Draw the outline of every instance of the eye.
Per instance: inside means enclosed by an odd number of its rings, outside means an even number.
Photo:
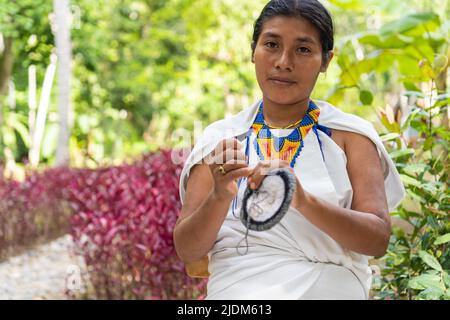
[[[270,42],[266,42],[265,45],[267,47],[272,49],[277,47],[278,45],[274,42],[268,41]]]
[[[301,47],[297,49],[298,51],[299,52],[305,54],[311,53],[311,50],[309,48],[305,47]]]

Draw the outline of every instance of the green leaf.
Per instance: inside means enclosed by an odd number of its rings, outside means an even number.
[[[20,121],[19,116],[10,113],[8,121],[8,126],[16,130],[21,138],[25,145],[25,146],[29,147],[30,145],[30,136],[28,130],[28,128]]]
[[[425,200],[419,195],[412,190],[408,188],[407,190],[406,188],[406,192],[408,195],[410,197],[415,201],[418,203],[425,203]]]
[[[411,175],[417,174],[421,173],[430,168],[428,165],[422,164],[408,164],[410,165],[406,165],[403,169],[405,172]]]
[[[380,116],[381,116],[381,121],[384,126],[391,132],[398,133],[402,132],[401,131],[400,125],[396,122],[390,122],[386,114],[382,112]]]
[[[406,91],[402,94],[405,95],[403,96],[410,97],[425,98],[426,96],[422,92],[418,91]]]
[[[422,186],[422,189],[431,194],[436,194],[436,193],[438,190],[436,184],[437,183],[432,182],[428,182],[426,183],[422,183],[421,188]]]
[[[433,256],[425,251],[423,251],[423,250],[419,252],[419,255],[424,262],[429,266],[434,269],[440,271],[442,271],[442,267],[437,259]]]
[[[381,35],[373,33],[368,33],[364,34],[361,34],[359,40],[358,38],[359,43],[371,45],[381,49],[401,49],[406,47],[412,43],[414,39],[395,34],[388,37],[382,37]]]
[[[443,275],[444,283],[450,290],[450,275],[446,272],[444,270]]]
[[[417,108],[409,115],[407,119],[404,123],[401,128],[402,133],[403,132],[409,128],[411,123],[411,122],[421,110],[418,108]]]
[[[417,187],[421,187],[421,182],[411,177],[406,175],[400,174],[400,177],[403,183],[407,185],[412,185]]]
[[[3,138],[3,142],[6,146],[11,147],[15,144],[16,138],[13,129],[7,126],[3,126],[0,130],[1,130],[2,138]]]
[[[361,10],[363,7],[363,5],[361,1],[355,0],[329,0],[330,3],[343,9],[352,10]]]
[[[388,141],[396,139],[400,137],[400,134],[396,133],[391,133],[381,136],[380,137],[383,142],[386,141]]]
[[[438,288],[430,287],[428,288],[427,288],[419,294],[418,298],[422,298],[428,300],[438,300],[447,293],[442,289],[444,288]]]
[[[448,57],[440,54],[436,56],[434,61],[432,65],[433,70],[436,75],[440,74],[446,68],[448,64]]]
[[[390,153],[390,157],[393,159],[408,155],[411,155],[415,153],[415,150],[413,149],[407,149],[403,150],[397,150]]]
[[[424,77],[431,79],[435,79],[437,76],[433,68],[428,61],[424,61],[420,64],[420,68]]]
[[[409,288],[417,290],[423,290],[427,288],[431,288],[442,289],[442,286],[440,282],[441,279],[439,275],[422,274],[422,275],[413,278],[409,280],[408,285]]]
[[[406,90],[414,92],[421,92],[421,90],[414,84],[410,82],[405,82],[403,83]]]
[[[360,79],[363,74],[373,73],[375,71],[379,73],[390,70],[395,60],[395,56],[391,54],[385,50],[377,50],[369,54],[362,60],[354,62],[350,64],[345,64],[341,65],[342,69],[341,79],[340,84],[344,86],[358,86]]]
[[[408,15],[401,19],[394,21],[383,26],[380,30],[380,34],[383,36],[389,36],[401,33],[405,33],[413,30],[421,28],[425,32],[425,28],[426,26],[429,30],[434,29],[439,26],[439,16],[434,13],[421,13],[415,14]]]
[[[423,149],[424,151],[431,150],[435,145],[436,140],[435,137],[431,136],[430,136],[426,138],[424,143],[423,144]]]
[[[360,97],[359,97],[361,102],[365,105],[371,105],[374,99],[373,95],[370,91],[366,90],[361,90],[360,93]]]
[[[450,241],[450,233],[448,233],[439,237],[435,240],[434,245],[438,245],[446,243]]]

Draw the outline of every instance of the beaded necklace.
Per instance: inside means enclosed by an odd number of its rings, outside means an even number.
[[[293,131],[287,137],[280,137],[273,135],[269,127],[264,120],[263,109],[263,103],[260,104],[258,113],[252,126],[252,128],[257,138],[252,142],[258,155],[261,160],[270,159],[287,160],[293,169],[296,160],[304,145],[303,140],[310,130],[317,124],[320,113],[320,109],[311,101],[309,105],[306,113],[302,120],[298,121]]]

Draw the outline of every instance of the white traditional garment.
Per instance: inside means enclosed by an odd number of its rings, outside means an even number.
[[[238,206],[233,216],[231,205],[213,247],[208,254],[209,260],[208,270],[210,274],[207,290],[207,299],[367,299],[372,281],[372,273],[368,262],[371,257],[350,251],[344,248],[333,239],[307,220],[298,210],[291,206],[281,221],[268,231],[250,231],[248,235],[248,251],[246,255],[237,254],[236,246],[243,246],[246,229],[239,219],[240,205],[246,184],[240,186],[238,194]],[[315,196],[341,207],[351,208],[353,192],[346,168],[347,159],[343,150],[324,132],[317,130],[318,138],[312,129],[304,139],[304,146],[294,166],[294,170],[303,188]],[[376,146],[381,159],[388,205],[390,211],[394,210],[404,197],[405,191],[395,166],[371,123],[357,116],[345,113],[325,102],[315,101],[316,105],[320,108],[319,124],[329,128],[354,132],[368,137]],[[190,169],[212,151],[222,139],[237,137],[242,141],[253,123],[261,100],[236,115],[213,123],[206,128],[187,159],[181,174],[180,183],[180,196],[183,204]],[[249,166],[253,167],[260,161],[256,152],[251,146]],[[271,130],[275,135],[284,136],[289,135],[290,129]],[[321,152],[318,136],[322,144]],[[252,134],[251,141],[256,137]]]

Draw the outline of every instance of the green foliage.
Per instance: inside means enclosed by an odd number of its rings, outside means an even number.
[[[4,0],[0,0],[0,33],[2,33],[4,37],[12,37],[16,39],[29,35],[38,24],[37,21],[42,20],[46,21],[47,16],[51,8],[51,2],[44,0],[22,0],[18,1]]]
[[[204,125],[239,110],[260,96],[250,58],[250,46],[253,23],[266,1],[154,0],[124,0],[98,1],[79,0],[71,2],[75,18],[72,30],[73,54],[73,101],[75,120],[72,141],[73,164],[78,165],[95,164],[123,159],[150,150],[176,145],[177,141],[172,141],[171,134],[177,128],[193,129],[194,121],[201,119]],[[338,46],[335,59],[326,75],[320,77],[312,97],[319,99],[327,99],[346,110],[375,120],[375,114],[369,114],[357,105],[379,106],[386,91],[398,91],[400,83],[414,83],[430,75],[436,75],[445,63],[445,55],[435,57],[436,48],[441,48],[448,34],[449,23],[442,24],[443,16],[419,10],[435,8],[436,0],[412,0],[407,4],[366,0],[330,0],[330,7],[336,22]],[[14,113],[28,117],[28,66],[35,64],[38,72],[38,97],[50,55],[55,46],[51,29],[52,1],[12,1],[0,0],[0,31],[4,37],[14,37],[14,65],[13,76],[17,99]],[[14,150],[16,161],[27,155],[27,138],[15,128],[9,128],[16,138],[9,147]],[[45,140],[50,141],[57,135],[56,108],[55,98],[57,89],[54,85]],[[54,143],[44,144],[43,161],[50,164],[54,161]],[[78,116],[92,117],[97,125],[82,128]],[[376,28],[376,19],[383,21],[393,20],[381,28]],[[414,10],[419,11],[400,19],[389,19]],[[109,113],[127,115],[116,118],[111,125]],[[402,74],[392,78],[392,67],[400,69]],[[340,79],[339,84],[330,89],[336,77]],[[360,51],[361,47],[369,49],[370,55]],[[355,29],[367,31],[352,35]],[[406,74],[410,77],[408,81],[399,77]],[[122,128],[114,134],[116,125]],[[9,112],[6,107],[1,109],[3,113]],[[416,95],[421,90],[410,90]]]
[[[250,40],[253,22],[265,1],[247,2],[232,0],[225,1],[157,0],[127,0],[95,1],[80,0],[72,2],[72,10],[76,13],[72,31],[73,57],[73,101],[75,119],[71,147],[73,165],[96,165],[135,156],[143,152],[173,145],[171,134],[177,127],[192,131],[195,121],[200,119],[205,125],[237,110],[254,99],[256,86],[253,67],[250,60]],[[24,98],[18,101],[14,112],[28,116],[28,65],[35,64],[38,71],[38,97],[50,54],[54,50],[53,35],[50,26],[52,7],[49,1],[27,1],[13,2],[2,0],[6,4],[0,8],[0,31],[5,36],[13,36],[15,40],[13,81],[16,85],[16,95]],[[56,104],[54,99],[57,89],[54,85],[45,136],[42,153],[44,163],[53,164],[55,145],[53,140],[57,134]],[[25,147],[16,153],[18,159],[26,155],[27,151]],[[86,117],[91,118],[88,126],[85,122]],[[27,146],[22,140],[19,145]]]
[[[449,214],[450,210],[450,195],[448,185],[448,145],[450,133],[438,127],[423,125],[432,123],[428,113],[421,109],[415,109],[421,111],[413,113],[410,120],[411,127],[405,127],[398,139],[405,140],[406,129],[415,128],[418,133],[418,141],[408,143],[411,148],[404,152],[393,146],[391,154],[395,159],[407,192],[407,199],[404,203],[392,216],[407,223],[407,227],[394,226],[394,231],[387,254],[381,259],[384,266],[382,273],[382,284],[377,289],[378,298],[386,298],[397,299],[401,298],[418,299],[450,299],[450,293],[449,273],[450,267],[450,247],[448,247],[450,226]],[[446,106],[437,114],[442,117],[447,110]]]
[[[450,249],[449,245],[450,219],[450,194],[448,186],[448,153],[450,133],[447,113],[450,96],[447,84],[448,65],[450,54],[448,20],[433,12],[415,12],[386,23],[379,28],[347,36],[339,41],[337,59],[341,72],[338,83],[330,93],[329,99],[338,104],[347,101],[350,87],[360,91],[359,100],[363,106],[378,106],[380,127],[384,131],[382,138],[390,151],[390,156],[396,163],[407,193],[407,198],[393,215],[393,233],[387,254],[379,260],[382,272],[375,286],[375,299],[450,299]],[[396,97],[404,96],[407,102],[408,116],[403,119],[399,106],[400,99],[390,101],[389,95]],[[347,1],[331,1],[341,5],[350,5]]]
[[[19,1],[12,1],[0,0],[0,34],[4,44],[10,40],[12,44],[12,54],[13,72],[12,79],[15,85],[16,91],[15,105],[9,105],[10,98],[0,94],[0,162],[4,161],[8,149],[12,161],[23,161],[27,156],[30,139],[28,127],[28,105],[23,93],[27,89],[28,71],[28,65],[43,61],[47,62],[53,45],[53,38],[51,34],[48,16],[51,11],[51,2],[43,0],[33,1],[29,0]],[[9,81],[5,76],[8,72],[4,64],[5,54],[0,51],[0,80]],[[39,70],[44,73],[45,66]],[[42,75],[38,80],[42,81]]]

